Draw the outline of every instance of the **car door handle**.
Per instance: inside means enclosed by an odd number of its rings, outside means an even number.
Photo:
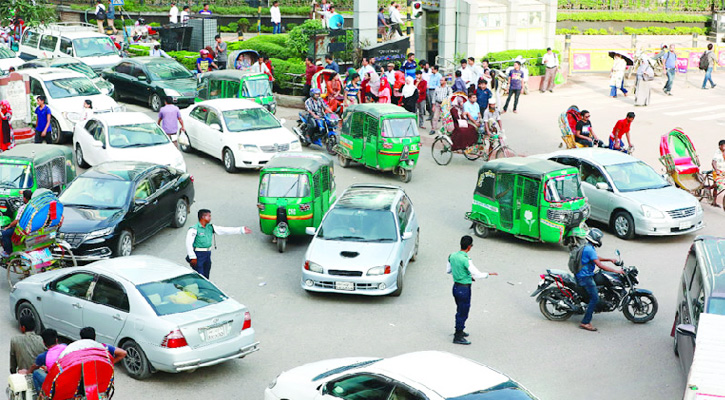
[[[72,306],[77,309],[82,309],[82,307],[80,303],[73,303]]]
[[[122,316],[121,318],[120,314],[115,314],[113,317],[113,319],[120,321],[122,321]]]

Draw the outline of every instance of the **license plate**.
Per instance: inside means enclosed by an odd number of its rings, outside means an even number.
[[[335,282],[335,289],[338,290],[353,291],[355,290],[355,286],[354,282]]]
[[[692,225],[690,223],[686,222],[683,222],[679,224],[679,228],[680,230],[684,230],[689,229]]]
[[[221,326],[211,328],[207,328],[204,332],[204,341],[211,341],[219,339],[224,337],[228,335],[228,332],[226,324]]]

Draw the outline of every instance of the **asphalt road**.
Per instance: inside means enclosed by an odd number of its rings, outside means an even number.
[[[458,154],[446,168],[436,165],[430,157],[430,138],[425,134],[425,146],[411,182],[403,185],[413,202],[421,227],[420,257],[406,273],[405,290],[400,298],[375,298],[340,295],[309,295],[300,288],[300,270],[309,238],[293,239],[284,254],[279,254],[269,238],[259,233],[256,203],[258,171],[227,174],[218,160],[197,153],[185,155],[188,168],[195,178],[196,200],[191,209],[210,208],[215,224],[229,226],[249,225],[255,232],[249,236],[219,236],[210,278],[229,294],[249,307],[261,350],[243,359],[188,373],[175,374],[157,373],[146,381],[135,381],[120,371],[116,378],[116,399],[153,398],[157,400],[198,398],[261,399],[264,388],[280,372],[305,363],[328,358],[355,356],[391,356],[417,350],[442,350],[465,356],[507,373],[545,400],[588,399],[681,399],[685,383],[669,336],[673,321],[678,279],[694,235],[621,241],[608,231],[600,254],[606,257],[620,249],[627,264],[639,267],[641,287],[652,290],[660,303],[656,319],[642,326],[629,323],[621,313],[595,314],[594,323],[600,330],[596,334],[578,329],[579,316],[558,324],[545,319],[530,296],[545,268],[566,268],[567,252],[557,245],[529,243],[500,233],[486,239],[475,238],[471,256],[480,270],[497,272],[501,275],[474,284],[472,312],[467,325],[472,346],[452,345],[455,306],[451,294],[451,279],[444,271],[446,256],[457,249],[460,235],[472,233],[463,217],[470,207],[479,162],[469,162]],[[658,137],[674,126],[682,126],[692,137],[703,161],[707,162],[716,149],[720,118],[693,120],[716,112],[697,114],[700,104],[723,104],[724,90],[700,91],[680,79],[670,99],[657,92],[649,108],[633,108],[632,97],[609,99],[606,78],[586,77],[552,93],[521,96],[518,113],[503,116],[510,146],[526,155],[555,151],[561,141],[556,117],[571,103],[591,111],[594,131],[605,138],[615,121],[632,109],[638,114],[632,128],[637,156],[659,170]],[[133,253],[154,255],[183,264],[185,229],[168,228],[135,249]],[[335,168],[338,195],[350,184],[364,182],[399,184],[397,177],[356,166],[345,169]],[[7,306],[7,296],[0,294],[0,351],[7,352],[10,336],[18,331]],[[723,235],[724,211],[704,205],[707,225],[700,234]],[[291,129],[297,110],[280,109],[278,113]],[[0,357],[0,369],[8,371],[7,356]],[[8,291],[3,280],[0,291]]]

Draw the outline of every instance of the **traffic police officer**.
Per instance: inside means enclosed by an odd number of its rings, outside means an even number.
[[[207,209],[202,209],[198,211],[198,218],[199,222],[190,228],[187,233],[186,240],[186,244],[187,260],[193,269],[200,274],[209,279],[211,264],[211,249],[214,244],[213,235],[216,234],[222,235],[237,234],[249,234],[253,231],[246,226],[238,227],[230,227],[216,226],[211,224],[211,211]]]

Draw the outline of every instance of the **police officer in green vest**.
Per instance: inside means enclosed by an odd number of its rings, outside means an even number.
[[[454,282],[452,293],[457,307],[455,319],[455,331],[453,343],[467,345],[472,343],[465,338],[469,336],[464,330],[466,321],[469,314],[471,298],[471,283],[477,279],[485,279],[489,276],[497,276],[496,272],[486,273],[480,272],[474,265],[468,254],[472,247],[473,240],[471,236],[465,235],[460,239],[460,251],[450,254],[448,258],[447,268],[446,272],[452,275]]]
[[[186,249],[187,255],[186,259],[194,270],[208,279],[210,274],[211,264],[211,251],[213,244],[215,248],[213,236],[215,234],[223,235],[236,234],[249,234],[253,231],[246,226],[238,227],[224,227],[211,224],[211,211],[207,209],[200,209],[198,212],[198,223],[188,229],[186,240]]]

